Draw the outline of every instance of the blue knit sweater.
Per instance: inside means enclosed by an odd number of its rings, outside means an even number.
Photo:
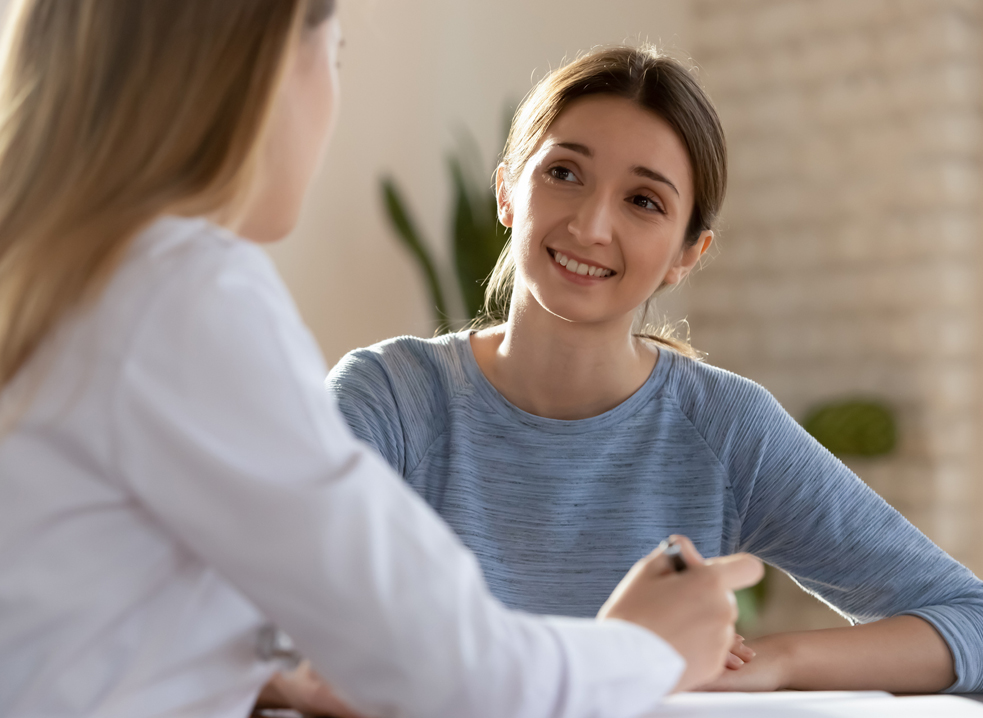
[[[355,435],[374,446],[441,515],[478,556],[490,588],[506,605],[538,613],[592,617],[630,566],[671,533],[685,534],[706,557],[746,551],[789,573],[798,583],[858,623],[904,613],[920,616],[937,628],[953,652],[958,680],[949,690],[965,692],[983,691],[983,583],[924,536],[814,440],[781,407],[768,392],[751,381],[664,349],[650,378],[633,396],[612,410],[587,420],[565,421],[533,416],[508,403],[481,374],[465,333],[430,340],[402,337],[349,353],[330,373],[328,383]]]

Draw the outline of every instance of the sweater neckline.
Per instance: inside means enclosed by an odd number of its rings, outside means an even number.
[[[516,406],[503,396],[486,377],[477,363],[470,340],[470,332],[465,331],[452,335],[457,352],[461,358],[465,376],[477,394],[497,413],[507,419],[546,433],[569,435],[586,433],[609,427],[624,421],[636,413],[652,399],[664,384],[675,358],[675,353],[667,347],[659,346],[657,362],[649,376],[640,388],[620,404],[596,416],[583,419],[566,420],[543,417],[525,411]]]

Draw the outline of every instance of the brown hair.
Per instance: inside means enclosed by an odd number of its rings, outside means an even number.
[[[99,294],[133,235],[162,213],[201,214],[237,210],[253,179],[260,142],[289,52],[304,26],[312,26],[332,15],[334,0],[15,0],[10,9],[0,53],[0,174],[5,185],[0,197],[0,390],[9,383],[65,314]]]
[[[593,50],[551,73],[536,85],[516,111],[502,159],[507,183],[514,184],[550,126],[573,101],[591,95],[611,95],[627,99],[656,114],[671,126],[681,139],[689,155],[693,173],[694,203],[683,240],[692,246],[703,231],[712,229],[725,195],[727,176],[726,144],[722,127],[711,101],[690,72],[680,63],[649,46],[635,47],[617,46]],[[483,326],[500,323],[507,319],[514,281],[515,266],[510,245],[506,245],[489,279],[480,322]],[[658,328],[646,327],[640,336],[674,348],[690,355],[698,355],[686,341],[675,338],[671,327],[664,325]]]

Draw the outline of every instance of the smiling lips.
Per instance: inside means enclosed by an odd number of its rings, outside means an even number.
[[[583,263],[570,258],[556,250],[549,250],[555,262],[566,269],[566,271],[582,276],[588,276],[600,278],[604,278],[612,276],[615,272],[612,270]]]

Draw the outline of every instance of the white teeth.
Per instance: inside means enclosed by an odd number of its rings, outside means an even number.
[[[554,260],[559,264],[567,269],[567,271],[583,276],[593,276],[605,278],[613,274],[612,270],[604,269],[588,265],[569,258],[556,250],[554,253]]]

